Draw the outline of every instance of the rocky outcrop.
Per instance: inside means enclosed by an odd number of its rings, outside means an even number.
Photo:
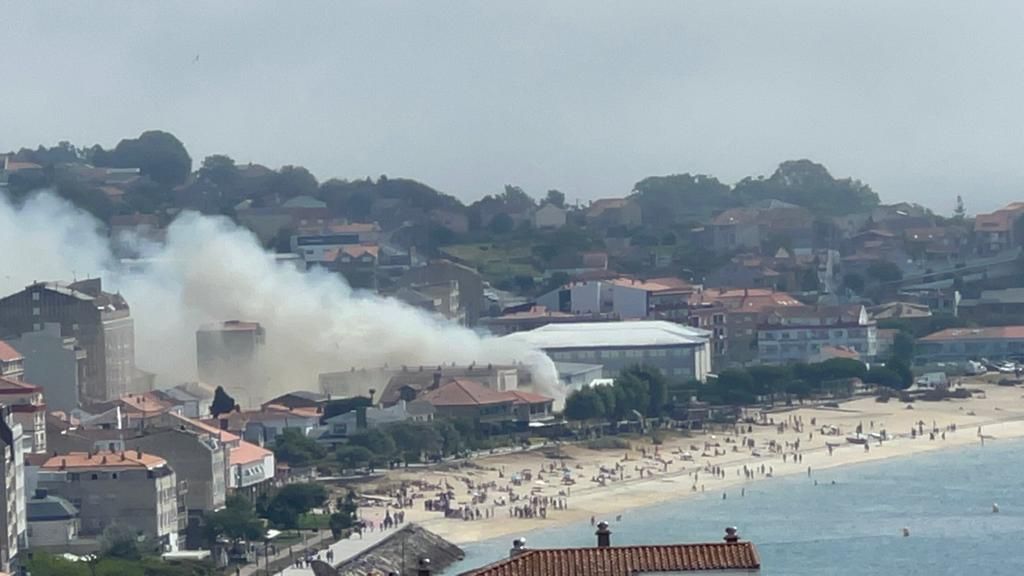
[[[463,550],[435,534],[415,524],[409,524],[365,551],[334,568],[323,562],[314,562],[312,568],[316,576],[364,576],[386,574],[394,574],[402,576],[416,576],[421,558],[430,559],[431,570],[436,574],[453,563],[463,558]]]

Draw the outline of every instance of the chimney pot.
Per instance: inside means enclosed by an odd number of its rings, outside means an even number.
[[[510,551],[510,558],[514,557],[526,551],[526,542],[525,538],[517,538],[513,540],[512,547]]]
[[[725,529],[726,535],[723,539],[728,543],[735,543],[739,542],[740,538],[737,532],[737,527],[728,527]]]
[[[608,523],[604,521],[600,521],[597,526],[597,530],[595,533],[597,536],[597,546],[603,548],[610,547],[610,540],[611,532]]]
[[[431,562],[429,558],[424,557],[419,560],[418,565],[417,576],[431,576],[432,573],[431,568]]]
[[[142,453],[141,449],[136,448],[136,457],[139,459],[143,458],[142,457]]]

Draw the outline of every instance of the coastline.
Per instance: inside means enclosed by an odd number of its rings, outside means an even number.
[[[779,477],[809,474],[809,482],[829,469],[900,458],[980,443],[979,426],[988,442],[1024,438],[1024,403],[1020,389],[974,381],[967,385],[984,391],[984,397],[936,402],[915,402],[913,410],[896,401],[880,403],[869,397],[843,403],[839,409],[794,408],[768,414],[776,423],[804,421],[801,433],[790,427],[781,432],[774,426],[756,426],[752,432],[736,435],[730,433],[698,434],[686,438],[673,437],[656,447],[663,461],[654,460],[650,438],[634,441],[627,461],[623,450],[597,451],[575,446],[562,447],[566,467],[572,470],[577,482],[567,492],[568,509],[550,511],[545,518],[510,518],[507,507],[490,505],[492,517],[470,521],[448,518],[423,510],[420,501],[407,511],[409,519],[454,543],[463,544],[569,525],[578,522],[589,524],[592,517],[609,520],[630,511],[707,492],[721,493],[731,498],[743,488]],[[529,484],[512,487],[499,471],[530,469],[535,472],[557,461],[534,451],[476,458],[471,467],[449,471],[433,470],[403,471],[391,476],[390,481],[432,478],[453,487],[467,502],[474,491],[468,484],[491,483],[501,489],[489,491],[489,502],[508,489],[521,494],[558,498],[562,487]],[[872,439],[869,450],[844,440],[860,423],[867,434],[873,422],[875,431],[883,429],[896,437],[879,445]],[[706,458],[695,452],[691,463],[679,460],[677,451],[706,443],[720,443],[719,455]],[[623,479],[600,485],[591,479],[601,465],[608,467],[621,464]],[[760,448],[772,440],[784,445],[800,440],[800,450],[786,450],[787,458]],[[741,442],[744,437],[755,441],[762,456],[753,456],[750,450],[731,451],[736,444],[724,442],[726,436]],[[822,436],[819,431],[823,425],[839,427],[839,436]],[[910,427],[922,422],[925,433],[911,439]],[[928,439],[933,424],[946,435]],[[750,479],[741,470],[757,470]],[[838,445],[830,454],[825,442]],[[717,476],[708,471],[711,467],[722,470]],[[638,468],[646,468],[642,478],[636,474]],[[945,427],[956,424],[956,432]],[[815,431],[808,423],[816,421]]]

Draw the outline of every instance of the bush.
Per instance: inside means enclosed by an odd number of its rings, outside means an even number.
[[[592,440],[586,443],[585,448],[592,450],[627,450],[631,449],[631,445],[627,440],[620,438],[607,436]]]

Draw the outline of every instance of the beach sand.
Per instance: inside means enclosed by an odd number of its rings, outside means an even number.
[[[448,466],[389,471],[386,485],[417,481],[435,485],[420,490],[411,507],[404,508],[406,521],[413,521],[457,544],[510,535],[525,535],[535,530],[578,522],[589,524],[591,519],[613,521],[635,509],[704,492],[726,494],[728,498],[741,498],[741,490],[750,484],[796,474],[809,475],[809,483],[828,468],[900,457],[941,449],[980,443],[979,426],[986,442],[1024,437],[1024,389],[992,385],[995,378],[973,380],[966,385],[985,392],[970,399],[913,403],[913,410],[895,398],[884,404],[867,397],[843,403],[838,409],[783,407],[765,414],[775,425],[754,425],[751,433],[744,424],[741,432],[716,430],[687,437],[671,434],[658,446],[653,446],[650,436],[630,439],[631,450],[590,450],[578,445],[563,445],[558,448],[482,456],[459,467]],[[441,512],[425,511],[424,500],[432,497],[448,485],[455,494],[454,507],[469,507],[485,517],[479,520],[445,518]],[[509,517],[509,490],[521,498],[514,506],[526,504],[531,497],[555,499],[568,503],[565,510],[546,506],[546,518]],[[861,424],[864,434],[886,432],[892,438],[883,442],[869,441],[869,450],[845,440]],[[364,518],[379,522],[387,510],[383,507],[361,509]],[[531,480],[512,486],[512,474],[530,469]],[[744,438],[753,440],[759,457],[740,445]],[[562,484],[562,463],[576,483],[569,485]],[[595,481],[602,466],[611,472],[603,484]],[[837,426],[839,435],[825,435],[820,432],[824,426]],[[791,448],[774,453],[767,447],[771,441]],[[472,504],[472,495],[486,492],[485,503]],[[911,439],[911,430],[923,423],[924,434]],[[360,487],[366,494],[383,489],[379,485]],[[690,452],[693,461],[683,461],[680,452]],[[717,449],[704,450],[705,443],[720,445]],[[934,439],[928,438],[933,426],[939,430]],[[802,431],[797,431],[793,423],[802,421]],[[544,470],[542,483],[538,483],[538,472]],[[636,467],[645,468],[642,479]],[[826,442],[835,446],[830,454]],[[792,446],[799,439],[799,451]],[[494,504],[504,498],[505,505]],[[552,464],[557,471],[547,472]],[[778,425],[788,424],[781,432]]]

